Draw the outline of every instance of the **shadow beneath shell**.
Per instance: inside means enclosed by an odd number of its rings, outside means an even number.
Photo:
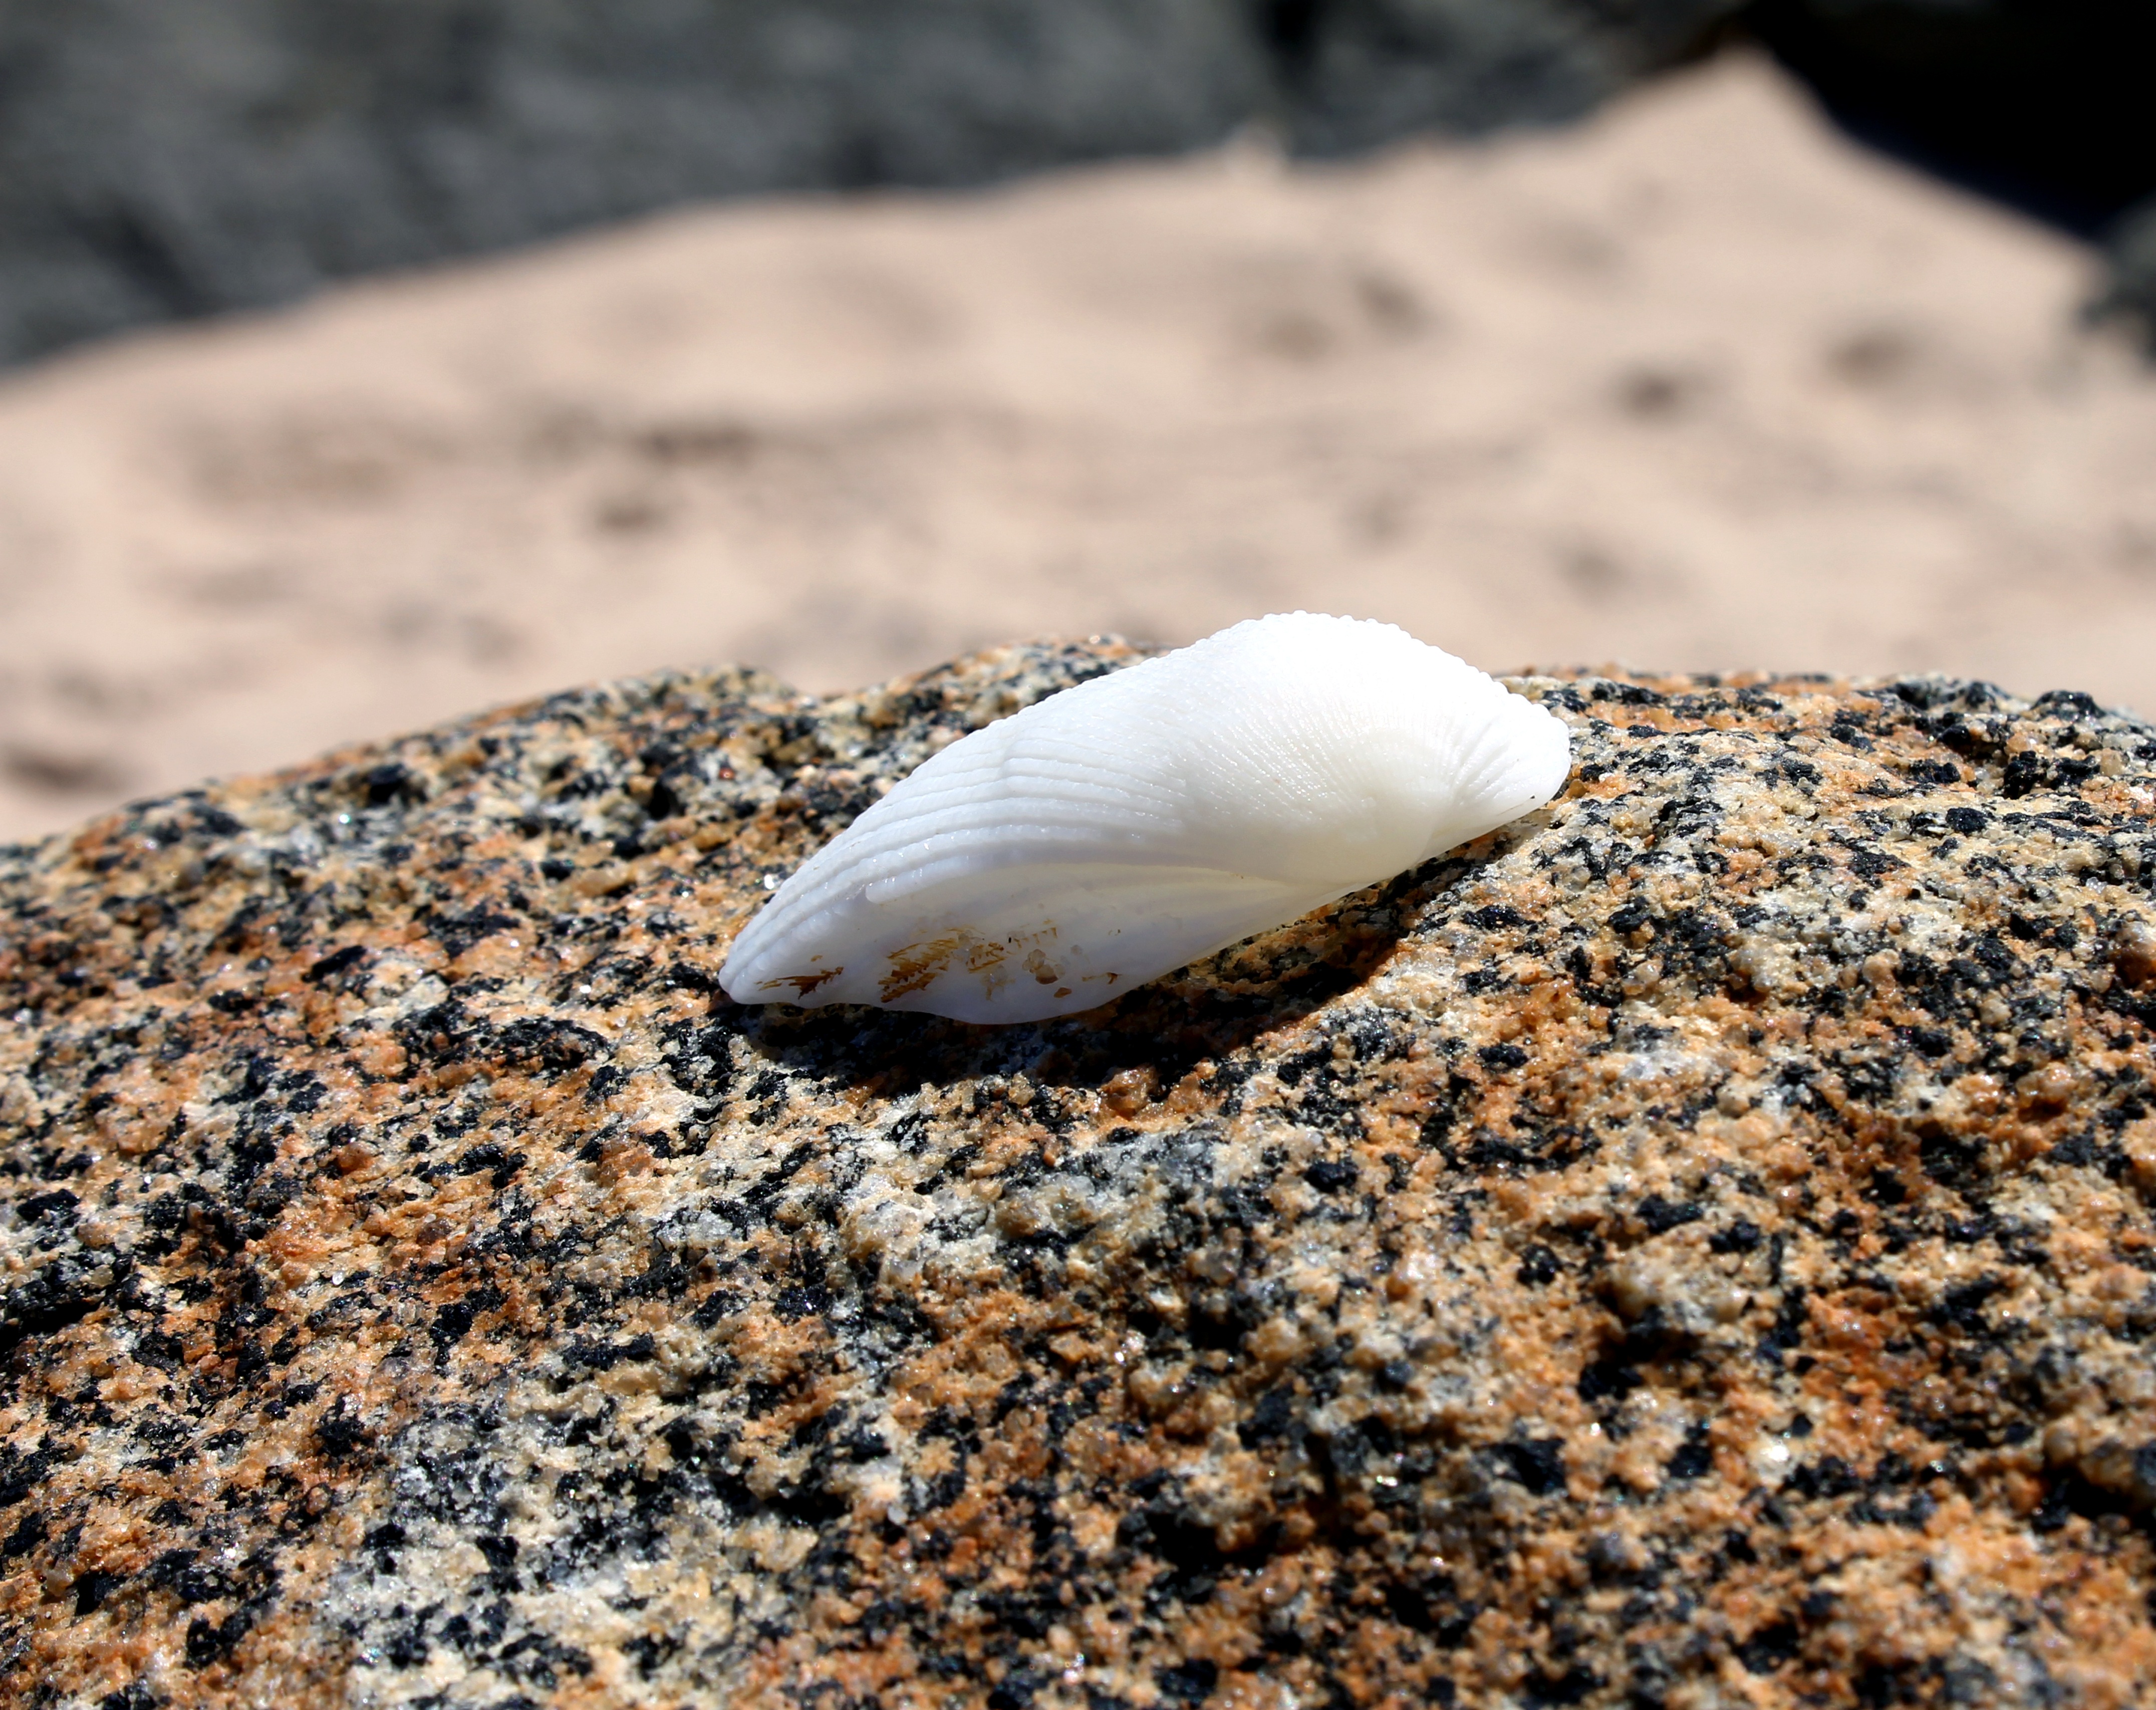
[[[1370,979],[1443,901],[1514,845],[1526,825],[1517,824],[1476,845],[1475,855],[1444,857],[1342,899],[1300,920],[1237,944],[1081,1014],[1037,1023],[988,1027],[923,1014],[841,1004],[808,1009],[779,1004],[748,1008],[719,1000],[712,1017],[734,1027],[757,1059],[876,1097],[994,1076],[1024,1076],[1034,1086],[1099,1093],[1110,1081],[1136,1073],[1158,1096],[1204,1063],[1223,1066],[1264,1037],[1286,1031]]]

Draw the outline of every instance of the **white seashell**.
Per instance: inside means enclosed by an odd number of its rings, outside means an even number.
[[[988,1023],[1024,1022],[1092,1008],[1135,986],[1441,854],[1551,800],[1569,772],[1569,737],[1559,720],[1468,665],[1385,624],[1296,613],[1245,621],[1188,647],[1064,691],[968,737],[932,757],[792,875],[735,942],[720,978],[737,1003],[867,1004]]]

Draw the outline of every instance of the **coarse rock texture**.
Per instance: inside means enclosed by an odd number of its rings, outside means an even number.
[[[2065,693],[2029,702],[1953,681],[1520,680],[1574,728],[1577,769],[1558,801],[1492,837],[1075,1020],[997,1031],[877,1011],[736,1008],[714,986],[726,942],[767,890],[892,779],[962,732],[1139,655],[1105,642],[997,650],[875,692],[814,701],[752,673],[670,674],[563,696],[284,774],[141,805],[0,860],[0,1133],[8,1176],[0,1466],[0,1703],[29,1706],[1070,1706],[1933,1704],[2127,1706],[2154,1694],[2156,1119],[2156,729]]]

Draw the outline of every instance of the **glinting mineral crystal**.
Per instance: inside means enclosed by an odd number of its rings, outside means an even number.
[[[2132,1704],[2155,1696],[2156,730],[2065,694],[2031,702],[1945,681],[1522,680],[1572,726],[1578,768],[1554,805],[1471,847],[1077,1019],[991,1030],[903,1014],[736,1009],[713,980],[730,936],[787,871],[922,757],[962,732],[1137,655],[1102,644],[1001,650],[878,691],[818,702],[749,674],[670,675],[559,697],[298,771],[149,804],[0,858],[1,1702],[28,1706],[1009,1706]]]

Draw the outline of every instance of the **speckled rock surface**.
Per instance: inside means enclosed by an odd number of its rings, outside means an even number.
[[[1,1702],[12,1706],[590,1706],[2134,1705],[2154,1697],[2156,732],[2060,695],[2032,704],[1950,683],[1523,681],[1574,725],[1578,770],[1558,803],[1487,840],[1075,1021],[997,1031],[872,1012],[735,1009],[712,981],[731,932],[804,853],[950,735],[1136,655],[1108,644],[996,651],[890,690],[814,704],[749,675],[670,675],[562,697],[273,778],[153,804],[0,858]]]

